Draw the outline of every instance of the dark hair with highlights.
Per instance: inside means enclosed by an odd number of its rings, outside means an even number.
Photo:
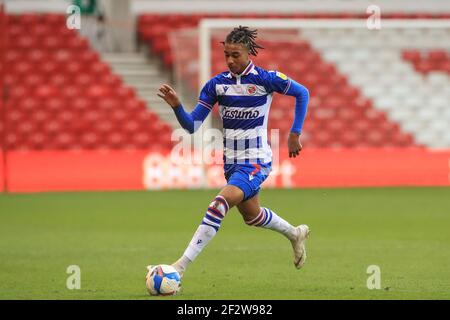
[[[233,29],[227,36],[225,40],[222,44],[229,43],[239,43],[244,45],[249,51],[251,55],[257,56],[258,52],[257,48],[258,49],[265,49],[254,41],[257,37],[257,30],[252,30],[245,26],[240,26]]]

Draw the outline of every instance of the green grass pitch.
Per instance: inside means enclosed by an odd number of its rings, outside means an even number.
[[[203,216],[207,205],[216,194],[216,190],[136,192],[16,194],[0,194],[0,299],[450,299],[450,188],[364,188],[360,189],[318,189],[262,190],[261,195],[262,205],[270,208],[293,224],[307,223],[313,231],[307,245],[308,259],[302,271],[293,267],[290,243],[282,236],[272,231],[246,226],[235,208],[229,212],[219,232],[184,275],[181,294],[173,297],[155,298],[147,295],[144,280],[147,264],[172,263],[182,253]],[[68,265],[78,265],[81,269],[81,290],[68,290],[66,286]],[[381,290],[369,290],[365,284],[369,276],[366,272],[369,265],[378,265],[381,270]]]

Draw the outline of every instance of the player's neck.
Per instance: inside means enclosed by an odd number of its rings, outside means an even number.
[[[249,66],[252,62],[253,61],[249,60],[248,61],[246,65],[242,70],[235,74],[236,73],[233,73],[230,69],[231,74],[236,77],[239,76],[241,76],[244,72]]]

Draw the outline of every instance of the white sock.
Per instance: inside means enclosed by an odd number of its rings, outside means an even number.
[[[261,210],[257,217],[250,221],[246,221],[246,224],[253,226],[261,227],[270,229],[278,232],[286,236],[289,240],[293,240],[296,236],[295,226],[293,226],[285,220],[269,209],[261,206]]]
[[[214,236],[219,229],[222,221],[229,209],[228,202],[219,194],[209,206],[204,218],[196,231],[184,253],[182,257],[173,264],[178,271],[184,272],[188,265],[195,260],[198,255]]]
[[[201,224],[197,229],[191,241],[185,251],[183,255],[187,257],[190,261],[194,261],[198,255],[209,242],[213,238],[217,231],[212,227],[207,225]]]
[[[180,258],[174,263],[172,265],[178,272],[182,274],[186,269],[189,263],[191,263],[191,260],[184,255]]]

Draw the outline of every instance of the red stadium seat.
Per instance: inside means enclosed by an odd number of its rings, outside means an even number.
[[[50,120],[43,124],[43,129],[46,134],[50,135],[54,135],[60,132],[63,128],[63,127],[59,121],[57,120]]]
[[[139,132],[132,135],[132,138],[135,145],[140,148],[146,148],[151,146],[152,142],[152,138],[150,134],[151,133]]]
[[[102,76],[101,75],[100,82],[101,83],[107,86],[112,90],[114,90],[120,88],[123,84],[122,85],[122,81],[118,76],[111,74],[107,74]]]
[[[70,82],[71,78],[66,76],[66,75],[58,73],[56,73],[52,75],[48,77],[47,76],[48,82],[48,84],[61,89],[65,88]]]
[[[407,50],[402,53],[403,59],[412,63],[417,71],[426,74],[433,71],[442,71],[450,74],[450,56],[446,51],[442,50],[431,50],[427,52],[420,52],[416,50]]]
[[[59,14],[48,13],[44,13],[41,18],[43,24],[45,24],[51,26],[64,26],[66,23],[66,19],[65,15]]]
[[[56,136],[55,141],[55,145],[57,149],[67,149],[74,143],[75,139],[73,134],[65,132],[63,132]]]
[[[82,115],[82,119],[89,123],[94,124],[101,119],[102,115],[99,111],[93,110],[86,110]]]
[[[37,86],[34,92],[35,95],[40,98],[49,98],[53,97],[59,93],[59,91],[54,87],[50,85],[40,84],[42,85]]]
[[[20,122],[26,117],[23,111],[12,109],[14,110],[10,110],[7,114],[6,117],[8,124],[9,125],[14,126],[18,124]]]
[[[140,125],[138,121],[134,120],[127,120],[123,125],[123,130],[126,132],[131,134],[135,132],[139,129]]]
[[[100,140],[100,138],[96,133],[92,132],[86,132],[81,135],[81,146],[86,149],[92,149],[96,147]]]
[[[447,52],[446,52],[442,50],[432,50],[428,52],[428,59],[435,62],[438,61],[444,61],[448,59],[448,57]]]
[[[87,88],[85,93],[88,97],[93,98],[101,98],[105,97],[110,96],[111,93],[107,87],[100,85],[93,85]]]
[[[115,148],[119,148],[124,145],[126,140],[124,135],[122,133],[116,132],[114,132],[107,136],[106,141],[107,145],[110,147]]]
[[[84,68],[83,64],[81,62],[73,60],[68,60],[63,66],[67,73],[71,74],[72,77],[80,75],[81,72]]]
[[[117,123],[121,123],[128,118],[128,115],[126,111],[120,109],[116,109],[111,113],[111,117],[113,121]]]
[[[17,147],[21,144],[22,140],[21,136],[14,132],[7,132],[5,136],[5,140],[6,148],[10,150],[13,149],[17,149]]]
[[[41,71],[40,72],[49,76],[58,73],[58,72],[60,65],[56,62],[52,60],[46,60],[39,64],[39,65],[37,69]]]
[[[42,38],[39,44],[39,46],[46,50],[57,50],[65,45],[63,39],[56,37],[52,35],[48,35],[48,36]]]
[[[91,101],[87,98],[82,96],[80,97],[74,97],[70,102],[71,107],[72,105],[72,110],[82,113],[85,112],[96,111],[94,110],[93,110]]]
[[[70,39],[72,40],[64,44],[63,48],[64,47],[70,50],[70,51],[81,52],[88,50],[89,46],[88,42],[86,39],[79,37],[75,37],[77,38]]]
[[[69,124],[74,122],[75,120],[75,113],[72,111],[66,110],[62,110],[64,111],[59,112],[56,117],[62,124]]]
[[[109,120],[103,120],[105,119],[101,120],[97,123],[96,128],[95,130],[101,134],[106,136],[112,132],[113,132],[114,126],[113,122]]]
[[[136,99],[126,99],[122,104],[122,109],[133,112],[140,112],[144,111],[145,112],[147,108],[144,102]]]
[[[94,75],[98,77],[101,77],[109,74],[111,71],[110,67],[106,64],[102,62],[96,62],[91,64],[90,65],[90,72]]]
[[[23,51],[27,51],[32,50],[37,46],[40,44],[37,41],[37,39],[30,35],[26,34],[21,34],[23,35],[19,35],[15,41],[11,43],[13,49],[18,49]]]
[[[36,124],[30,121],[24,121],[17,124],[16,132],[23,136],[24,135],[30,134],[34,132],[36,128]]]
[[[135,92],[132,88],[124,86],[121,86],[121,87],[114,91],[114,95],[119,98],[123,100],[134,99],[135,97]]]

